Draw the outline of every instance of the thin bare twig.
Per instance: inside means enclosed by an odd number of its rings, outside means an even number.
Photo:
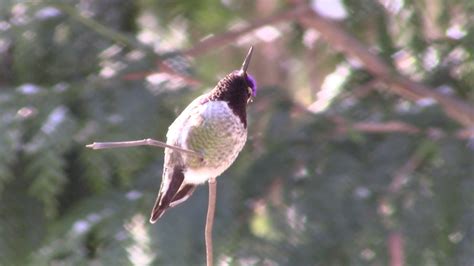
[[[175,146],[167,144],[166,143],[149,138],[146,139],[130,141],[112,142],[95,142],[91,144],[85,146],[92,149],[99,149],[122,148],[129,147],[144,146],[151,146],[165,148],[169,148],[181,152],[187,153],[201,157],[203,156],[195,151]]]
[[[372,133],[397,132],[402,132],[408,134],[413,134],[418,133],[422,130],[414,126],[404,122],[398,121],[390,121],[382,123],[364,122],[359,122],[352,125],[352,129],[363,132]]]
[[[215,177],[209,179],[208,184],[209,184],[209,188],[208,209],[206,219],[205,233],[206,255],[206,266],[213,266],[213,242],[212,237],[214,218],[215,213],[216,197],[216,184],[217,182]]]
[[[398,193],[408,178],[409,175],[415,171],[417,167],[421,164],[424,158],[417,152],[415,152],[412,156],[395,174],[389,186],[388,191],[391,195]]]

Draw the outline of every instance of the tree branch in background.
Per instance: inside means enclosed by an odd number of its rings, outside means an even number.
[[[407,181],[409,177],[421,164],[425,158],[427,154],[423,153],[423,154],[419,151],[424,150],[423,143],[418,149],[406,162],[403,166],[398,169],[394,175],[392,180],[388,188],[388,196],[392,196],[397,193],[399,193],[403,185]]]
[[[438,128],[433,128],[423,129],[402,121],[395,121],[397,120],[382,122],[358,122],[352,123],[339,116],[335,116],[331,118],[336,125],[336,133],[340,135],[346,134],[351,131],[373,134],[398,133],[407,134],[423,134],[432,140],[437,140],[442,138],[449,137],[460,139],[470,139],[474,134],[474,129],[461,129],[453,133],[448,133]]]
[[[389,89],[403,97],[410,100],[417,100],[425,98],[432,98],[438,102],[449,116],[461,124],[467,127],[474,127],[474,108],[463,101],[454,97],[444,95],[425,85],[416,82],[402,75],[392,68],[379,57],[371,52],[367,47],[358,40],[342,29],[340,25],[311,11],[306,13],[298,20],[307,27],[313,28],[318,31],[328,42],[339,49],[348,56],[359,59],[367,70],[378,79],[390,85]]]
[[[378,81],[382,81],[389,85],[390,90],[406,99],[414,101],[426,98],[431,98],[437,101],[449,116],[467,128],[474,127],[474,108],[463,101],[454,97],[442,94],[427,86],[412,80],[402,75],[392,68],[379,57],[373,53],[361,42],[342,29],[340,25],[315,13],[306,5],[298,4],[292,9],[266,18],[260,19],[240,29],[227,32],[207,38],[186,50],[182,51],[183,55],[194,57],[221,46],[226,45],[234,41],[238,38],[260,27],[279,22],[297,20],[304,25],[315,29],[331,44],[339,49],[348,56],[359,59],[364,66]]]
[[[207,38],[194,45],[194,46],[182,52],[185,55],[191,56],[193,57],[198,56],[204,53],[217,48],[231,43],[235,41],[236,39],[257,29],[264,26],[284,21],[291,21],[295,20],[303,14],[308,11],[308,6],[297,6],[297,7],[281,13],[268,17],[257,20],[244,27],[240,29],[227,31],[227,32]]]
[[[188,50],[183,51],[183,54],[190,56],[197,56],[208,51],[232,42],[236,39],[258,28],[266,25],[284,21],[299,20],[304,26],[316,29],[331,44],[338,48],[348,56],[359,59],[366,69],[380,81],[382,81],[389,85],[389,89],[406,99],[414,101],[426,98],[431,98],[437,101],[449,116],[463,125],[467,127],[474,127],[474,108],[463,101],[454,97],[442,94],[427,86],[412,80],[402,75],[392,68],[379,57],[371,52],[366,46],[348,33],[342,29],[340,25],[315,13],[307,5],[296,5],[293,9],[270,17],[258,20],[241,29],[228,32],[207,38]]]
[[[400,193],[403,186],[420,165],[424,162],[431,152],[432,150],[429,142],[426,141],[421,143],[411,156],[395,173],[388,187],[387,193],[382,197],[378,205],[378,211],[381,217],[382,222],[389,232],[388,234],[387,243],[388,252],[390,259],[390,266],[403,266],[405,263],[404,246],[403,235],[401,231],[398,227],[401,226],[394,222],[393,214],[397,213],[394,209],[394,200]]]
[[[348,56],[359,59],[367,70],[378,79],[390,85],[390,90],[409,100],[417,100],[425,98],[431,98],[437,101],[449,116],[461,124],[467,127],[474,127],[474,108],[463,101],[454,97],[442,94],[427,86],[412,80],[402,75],[392,68],[379,57],[375,54],[371,53],[365,45],[342,29],[340,25],[315,13],[306,5],[298,4],[292,9],[266,18],[260,19],[240,29],[226,32],[203,40],[189,49],[182,51],[182,54],[194,57],[221,46],[231,43],[236,39],[260,27],[278,22],[298,20],[302,25],[316,29],[330,43],[339,49]],[[145,46],[136,41],[109,28],[90,18],[85,17],[78,13],[75,8],[65,4],[57,4],[56,2],[55,6],[75,19],[107,38],[126,46],[148,50]]]
[[[190,48],[180,51],[180,54],[186,56],[195,57],[200,56],[219,47],[230,44],[240,37],[241,37],[261,27],[271,24],[282,22],[295,20],[309,10],[307,6],[299,6],[272,16],[257,20],[239,29],[227,31],[223,33],[205,38]],[[129,80],[141,79],[154,73],[163,72],[179,76],[192,85],[199,84],[196,80],[191,77],[186,77],[171,69],[163,68],[164,64],[159,58],[156,63],[158,67],[158,71],[135,72],[124,75],[124,79]]]

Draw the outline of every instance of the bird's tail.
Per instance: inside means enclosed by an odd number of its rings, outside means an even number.
[[[164,177],[161,185],[160,190],[153,208],[150,219],[150,223],[155,223],[164,213],[168,208],[173,207],[183,202],[188,198],[189,198],[194,191],[196,186],[192,184],[183,184],[184,176],[182,169],[178,167],[172,168],[172,173],[164,173]],[[167,174],[171,174],[166,177]]]

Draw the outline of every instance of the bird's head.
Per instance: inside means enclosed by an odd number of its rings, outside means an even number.
[[[251,75],[247,73],[248,66],[249,66],[253,51],[253,47],[250,48],[240,70],[236,70],[232,72],[219,81],[217,85],[211,93],[211,100],[223,100],[228,102],[233,105],[239,105],[248,103],[252,101],[253,97],[255,97],[257,92],[257,85],[255,79]]]
[[[244,79],[247,86],[248,101],[246,102],[251,102],[252,98],[256,97],[257,89],[256,82],[254,78],[249,74],[247,72],[248,67],[252,56],[253,50],[253,46],[251,46],[246,57],[245,58],[241,68],[239,71],[239,75]]]

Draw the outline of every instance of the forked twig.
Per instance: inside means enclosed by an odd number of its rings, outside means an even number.
[[[212,177],[214,178],[210,178],[208,182],[209,186],[208,210],[207,212],[205,232],[206,255],[206,266],[213,266],[213,248],[212,235],[214,218],[216,201],[216,178]]]
[[[203,155],[195,151],[167,144],[166,143],[149,138],[146,139],[130,141],[112,142],[95,142],[91,144],[86,145],[86,147],[94,149],[98,149],[121,148],[130,147],[143,146],[153,146],[157,147],[168,148],[181,152],[187,153],[201,157]]]

